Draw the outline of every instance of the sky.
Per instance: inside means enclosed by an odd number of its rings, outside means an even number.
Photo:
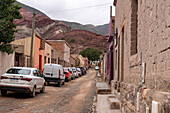
[[[37,9],[43,12],[47,15],[52,19],[59,20],[63,20],[71,22],[77,22],[83,24],[83,25],[90,24],[97,26],[97,25],[101,25],[109,23],[110,15],[110,6],[113,6],[113,3],[114,0],[16,0],[24,4],[28,5]],[[114,17],[115,13],[115,8],[113,7],[112,14]]]

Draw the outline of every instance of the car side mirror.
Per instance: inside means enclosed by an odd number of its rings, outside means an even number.
[[[33,75],[36,76],[37,76],[37,74],[34,70]]]
[[[39,77],[44,77],[43,73],[42,75],[40,70],[39,73],[40,74]]]

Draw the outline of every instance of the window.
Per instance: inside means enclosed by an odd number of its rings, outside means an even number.
[[[46,63],[46,55],[44,58],[44,62]]]
[[[138,22],[138,0],[132,0],[132,7],[131,22],[131,42],[130,51],[131,55],[133,55],[137,53],[137,36]]]
[[[50,63],[50,58],[48,58],[48,63]]]
[[[31,71],[27,69],[18,69],[13,68],[9,69],[6,73],[11,74],[17,74],[30,75]]]
[[[115,68],[117,71],[117,51],[116,49],[115,61]]]
[[[29,61],[31,59],[27,58],[27,67],[29,67],[30,66]]]
[[[120,72],[121,76],[121,80],[123,83],[124,77],[124,26],[122,30],[121,43],[121,74]]]

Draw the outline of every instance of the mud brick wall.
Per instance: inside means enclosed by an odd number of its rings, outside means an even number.
[[[147,86],[143,86],[139,91],[140,95],[139,102],[139,113],[144,113],[146,112],[146,108],[148,107],[150,112],[152,112],[152,102],[153,100],[159,103],[159,113],[169,113],[170,111],[170,93],[166,92],[157,91],[153,89],[154,90],[145,87]],[[113,80],[111,85],[112,89],[112,93],[114,93],[120,101],[121,103],[121,112],[124,113],[133,113],[137,111],[137,92],[138,86],[134,85],[135,84],[130,84],[122,82],[120,82],[120,88],[119,93],[115,87],[119,83]]]
[[[146,110],[147,103],[151,109],[151,101],[156,100],[160,103],[161,109],[160,113],[169,112],[170,104],[170,100],[169,96],[170,90],[170,75],[169,77],[170,69],[170,0],[138,0],[138,4],[135,0],[117,0],[115,18],[115,26],[118,30],[118,38],[120,39],[120,53],[123,47],[121,45],[123,41],[124,45],[124,60],[122,61],[121,52],[120,54],[120,61],[120,66],[118,67],[118,64],[116,64],[117,68],[120,68],[120,74],[121,72],[122,62],[125,64],[123,66],[124,70],[123,75],[119,75],[119,78],[124,77],[118,80],[118,69],[115,70],[115,73],[113,88],[117,87],[116,88],[117,93],[122,103],[122,110],[126,113],[134,112],[136,105],[136,93],[137,93],[136,89],[138,85],[142,79],[142,62],[146,63],[146,70],[144,87],[144,91],[148,90],[146,98],[142,98],[143,94],[141,90],[141,102],[140,109],[142,113]],[[124,28],[124,40],[122,41],[123,36],[122,35]],[[130,106],[126,108],[124,106]]]
[[[141,53],[141,63],[144,62],[146,63],[146,70],[145,85],[149,88],[163,91],[167,91],[170,92],[170,75],[169,77],[170,69],[170,5],[170,1],[168,0],[161,1],[159,0],[149,1],[151,0],[138,0],[138,7],[135,6],[136,2],[135,1],[137,0],[117,0],[116,8],[115,25],[115,26],[118,30],[118,36],[122,41],[122,25],[124,24],[124,76],[123,82],[126,82],[132,84],[138,85],[138,84],[141,80],[142,69],[142,65],[137,61],[139,61],[140,51]],[[137,7],[137,16],[136,18],[135,13],[134,13]],[[134,20],[137,18],[137,25]],[[137,43],[137,46],[135,47],[135,43]],[[135,50],[136,48],[137,52],[135,54]],[[117,78],[117,74],[116,73],[115,78]],[[135,29],[137,30],[135,33]],[[121,59],[121,55],[120,53],[120,57]],[[120,43],[121,45],[121,40]],[[120,49],[121,51],[121,46]]]

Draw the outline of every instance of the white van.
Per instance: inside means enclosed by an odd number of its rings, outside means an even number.
[[[43,73],[45,81],[49,84],[51,82],[57,82],[59,87],[62,85],[60,84],[64,85],[65,77],[65,75],[63,73],[63,66],[58,64],[45,64],[43,69]]]

